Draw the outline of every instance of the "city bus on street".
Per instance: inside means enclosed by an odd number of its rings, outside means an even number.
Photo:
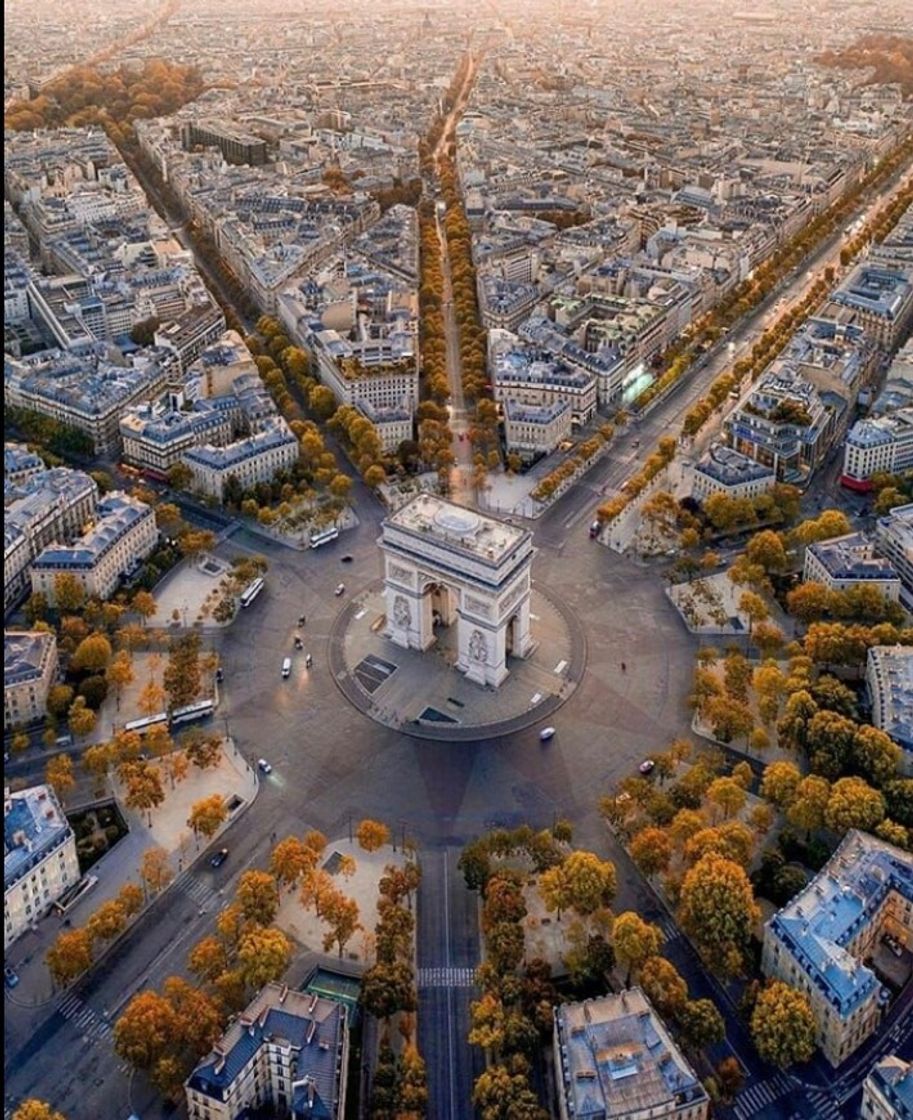
[[[265,581],[262,577],[258,577],[253,580],[240,597],[240,605],[243,609],[251,605],[251,604],[263,589],[265,585]]]
[[[145,734],[155,727],[162,726],[167,726],[168,722],[167,712],[162,712],[154,715],[140,718],[125,723],[124,728],[124,732],[135,732],[141,735]]]
[[[312,535],[310,541],[310,547],[314,549],[339,538],[339,531],[338,527],[334,526]]]
[[[172,727],[208,718],[214,713],[214,702],[211,698],[194,703],[173,711],[170,722]]]

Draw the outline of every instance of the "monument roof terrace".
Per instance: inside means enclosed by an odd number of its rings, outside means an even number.
[[[484,562],[498,565],[526,539],[532,535],[526,530],[480,514],[430,494],[422,494],[417,496],[386,520],[386,525],[429,539],[449,549],[464,552]]]

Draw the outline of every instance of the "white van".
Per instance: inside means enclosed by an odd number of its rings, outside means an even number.
[[[286,657],[283,661],[281,674],[283,679],[289,678],[291,671],[291,667],[292,663],[290,658]]]

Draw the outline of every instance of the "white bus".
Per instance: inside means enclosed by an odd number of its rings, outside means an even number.
[[[262,577],[258,577],[253,580],[240,597],[240,604],[243,609],[249,606],[263,589],[266,583]]]
[[[214,713],[214,703],[213,699],[206,699],[175,710],[172,714],[170,724],[175,726],[207,718]]]
[[[311,536],[310,545],[311,549],[316,548],[339,538],[339,531],[338,527],[334,526],[326,529]]]
[[[141,718],[127,722],[124,726],[124,732],[135,732],[141,735],[158,726],[167,726],[168,720],[167,713],[162,712],[155,715]]]

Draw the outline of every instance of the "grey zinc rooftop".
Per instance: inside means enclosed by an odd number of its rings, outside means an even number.
[[[851,830],[830,861],[800,893],[768,922],[768,928],[790,951],[804,969],[810,979],[843,1018],[848,1016],[878,984],[875,974],[866,966],[850,955],[846,948],[866,923],[871,922],[891,890],[913,903],[913,856],[858,830]]]
[[[340,1085],[337,1064],[346,1026],[346,1009],[342,1004],[304,992],[292,991],[276,983],[271,983],[262,989],[241,1015],[234,1020],[211,1054],[197,1065],[187,1082],[190,1089],[220,1101],[225,1100],[228,1089],[264,1044],[275,1041],[289,1045],[296,1054],[298,1076],[312,1082],[315,1105],[319,1100],[319,1108],[311,1108],[312,1115],[332,1120],[336,1119]]]
[[[51,786],[40,785],[5,796],[4,815],[4,885],[7,890],[33,867],[39,863],[70,834],[71,829]]]
[[[54,636],[46,633],[33,631],[4,631],[4,686],[16,685],[39,679],[42,675],[43,663],[49,651],[56,643]]]
[[[653,1115],[654,1108],[663,1116],[677,1104],[697,1104],[707,1099],[705,1090],[642,991],[636,988],[621,993],[557,1007],[555,1011],[556,1039],[561,1057],[560,1075],[571,1115],[582,1120],[606,1120],[633,1115]]]

